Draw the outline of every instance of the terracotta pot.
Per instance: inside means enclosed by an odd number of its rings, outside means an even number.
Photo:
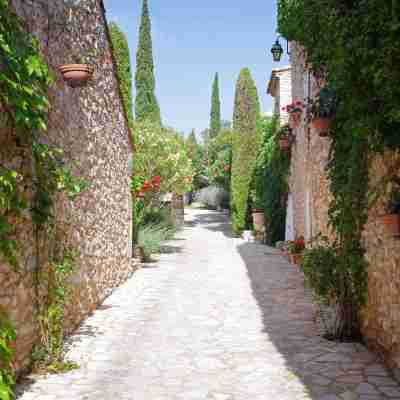
[[[144,249],[142,246],[134,245],[133,250],[133,257],[137,259],[141,262],[144,262],[146,257],[145,254]]]
[[[300,265],[302,260],[302,254],[300,253],[296,253],[291,255],[292,263],[296,265]]]
[[[331,124],[331,119],[329,118],[316,118],[312,120],[312,127],[320,131],[320,136],[327,136],[327,132],[329,132]]]
[[[290,119],[294,127],[298,127],[299,126],[301,122],[302,112],[300,111],[295,111],[290,114]]]
[[[283,151],[287,151],[289,150],[291,146],[291,142],[289,137],[287,136],[282,136],[279,140],[279,145],[281,150]]]
[[[383,223],[385,226],[387,231],[391,236],[395,237],[399,237],[400,235],[400,215],[398,214],[387,214],[382,217],[383,221]]]
[[[253,222],[255,227],[264,227],[265,223],[265,219],[264,214],[262,211],[256,211],[252,213],[253,217]]]
[[[84,86],[89,78],[93,75],[93,67],[87,64],[67,64],[59,67],[60,72],[62,73],[65,81],[72,87],[77,87]]]

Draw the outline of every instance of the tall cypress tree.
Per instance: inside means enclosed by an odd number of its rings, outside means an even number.
[[[123,99],[129,122],[132,125],[134,119],[133,114],[132,87],[132,74],[130,60],[130,54],[128,42],[126,35],[116,23],[113,22],[109,24],[109,29],[113,48],[114,56],[116,60],[117,68],[117,74],[118,76]]]
[[[216,73],[215,76],[212,89],[212,105],[211,109],[210,132],[210,137],[212,138],[217,136],[221,129],[221,111],[219,87],[219,80],[218,73]]]
[[[151,23],[149,13],[148,2],[147,0],[143,0],[143,5],[139,35],[138,47],[136,57],[136,73],[135,77],[136,89],[136,95],[135,108],[136,118],[138,121],[149,120],[161,124],[161,120],[160,109],[156,97],[155,90],[154,62],[153,57],[151,31]]]
[[[258,125],[260,114],[260,108],[258,95],[256,86],[253,80],[249,69],[245,68],[240,73],[236,88],[233,122],[234,137],[233,142],[232,181],[232,209],[233,227],[236,233],[242,232],[246,227],[246,219],[248,206],[249,190],[260,143],[260,131]]]

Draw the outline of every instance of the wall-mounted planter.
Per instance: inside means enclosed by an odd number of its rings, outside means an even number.
[[[387,232],[392,236],[395,237],[400,237],[400,215],[398,214],[387,214],[382,217],[382,220]]]
[[[331,123],[332,120],[329,118],[316,118],[312,120],[312,124],[313,128],[319,131],[319,136],[324,137],[328,136],[330,131]]]
[[[302,112],[300,111],[292,111],[290,114],[290,118],[291,124],[293,127],[297,127],[300,125],[302,116]]]
[[[93,67],[87,64],[67,64],[59,67],[59,69],[68,85],[72,87],[80,87],[85,85],[88,80],[89,80],[93,73]]]
[[[281,136],[279,139],[279,146],[282,151],[289,151],[291,146],[291,138],[288,136]]]

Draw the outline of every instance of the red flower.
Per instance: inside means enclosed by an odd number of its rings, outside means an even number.
[[[142,188],[143,191],[147,191],[151,189],[152,188],[152,184],[151,182],[146,180],[143,185]]]
[[[153,184],[156,185],[160,185],[161,179],[161,177],[159,176],[154,176],[152,180]]]

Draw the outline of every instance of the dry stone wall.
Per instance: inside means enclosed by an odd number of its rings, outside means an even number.
[[[130,134],[120,95],[102,0],[68,0],[34,1],[12,0],[11,4],[24,21],[27,29],[38,38],[41,52],[47,61],[56,79],[49,92],[51,108],[48,122],[49,130],[42,140],[56,145],[65,151],[65,159],[74,164],[75,172],[89,181],[89,187],[73,203],[63,196],[59,197],[54,212],[57,222],[54,237],[42,232],[37,242],[29,214],[19,221],[15,235],[21,242],[20,270],[16,273],[0,262],[0,307],[10,315],[17,328],[17,366],[20,370],[29,363],[29,355],[33,344],[37,339],[34,274],[36,267],[46,268],[50,249],[55,246],[72,247],[79,252],[71,282],[72,292],[67,305],[66,324],[68,330],[72,330],[117,286],[127,279],[135,268],[131,258],[132,244],[132,217],[130,183],[133,156],[130,140]],[[32,168],[26,149],[18,146],[10,129],[6,135],[1,135],[0,163],[20,169]],[[63,80],[57,69],[59,65],[78,61],[92,63],[95,67],[93,76],[86,86],[81,88],[71,88]],[[38,242],[39,253],[35,250]]]
[[[366,252],[366,257],[369,263],[368,298],[367,304],[363,311],[363,331],[366,341],[370,347],[383,357],[386,362],[400,378],[400,310],[400,240],[389,236],[382,225],[381,218],[384,213],[384,205],[387,199],[381,198],[377,204],[370,210],[368,222],[363,233],[363,242]],[[320,233],[332,238],[332,233],[328,226],[328,209],[331,198],[326,170],[329,155],[330,139],[325,137],[319,137],[307,121],[303,121],[300,127],[295,130],[296,138],[295,144],[292,148],[292,160],[290,182],[290,189],[294,198],[295,230],[298,235],[305,235],[309,224],[311,232],[308,232],[311,237]],[[294,43],[292,47],[292,88],[293,98],[303,99],[308,96],[308,88],[311,97],[315,95],[319,88],[312,76],[309,84],[305,81],[308,77],[303,51],[301,47]],[[372,185],[376,185],[399,158],[391,153],[387,153],[374,160],[369,172]],[[309,212],[305,211],[309,206]]]

